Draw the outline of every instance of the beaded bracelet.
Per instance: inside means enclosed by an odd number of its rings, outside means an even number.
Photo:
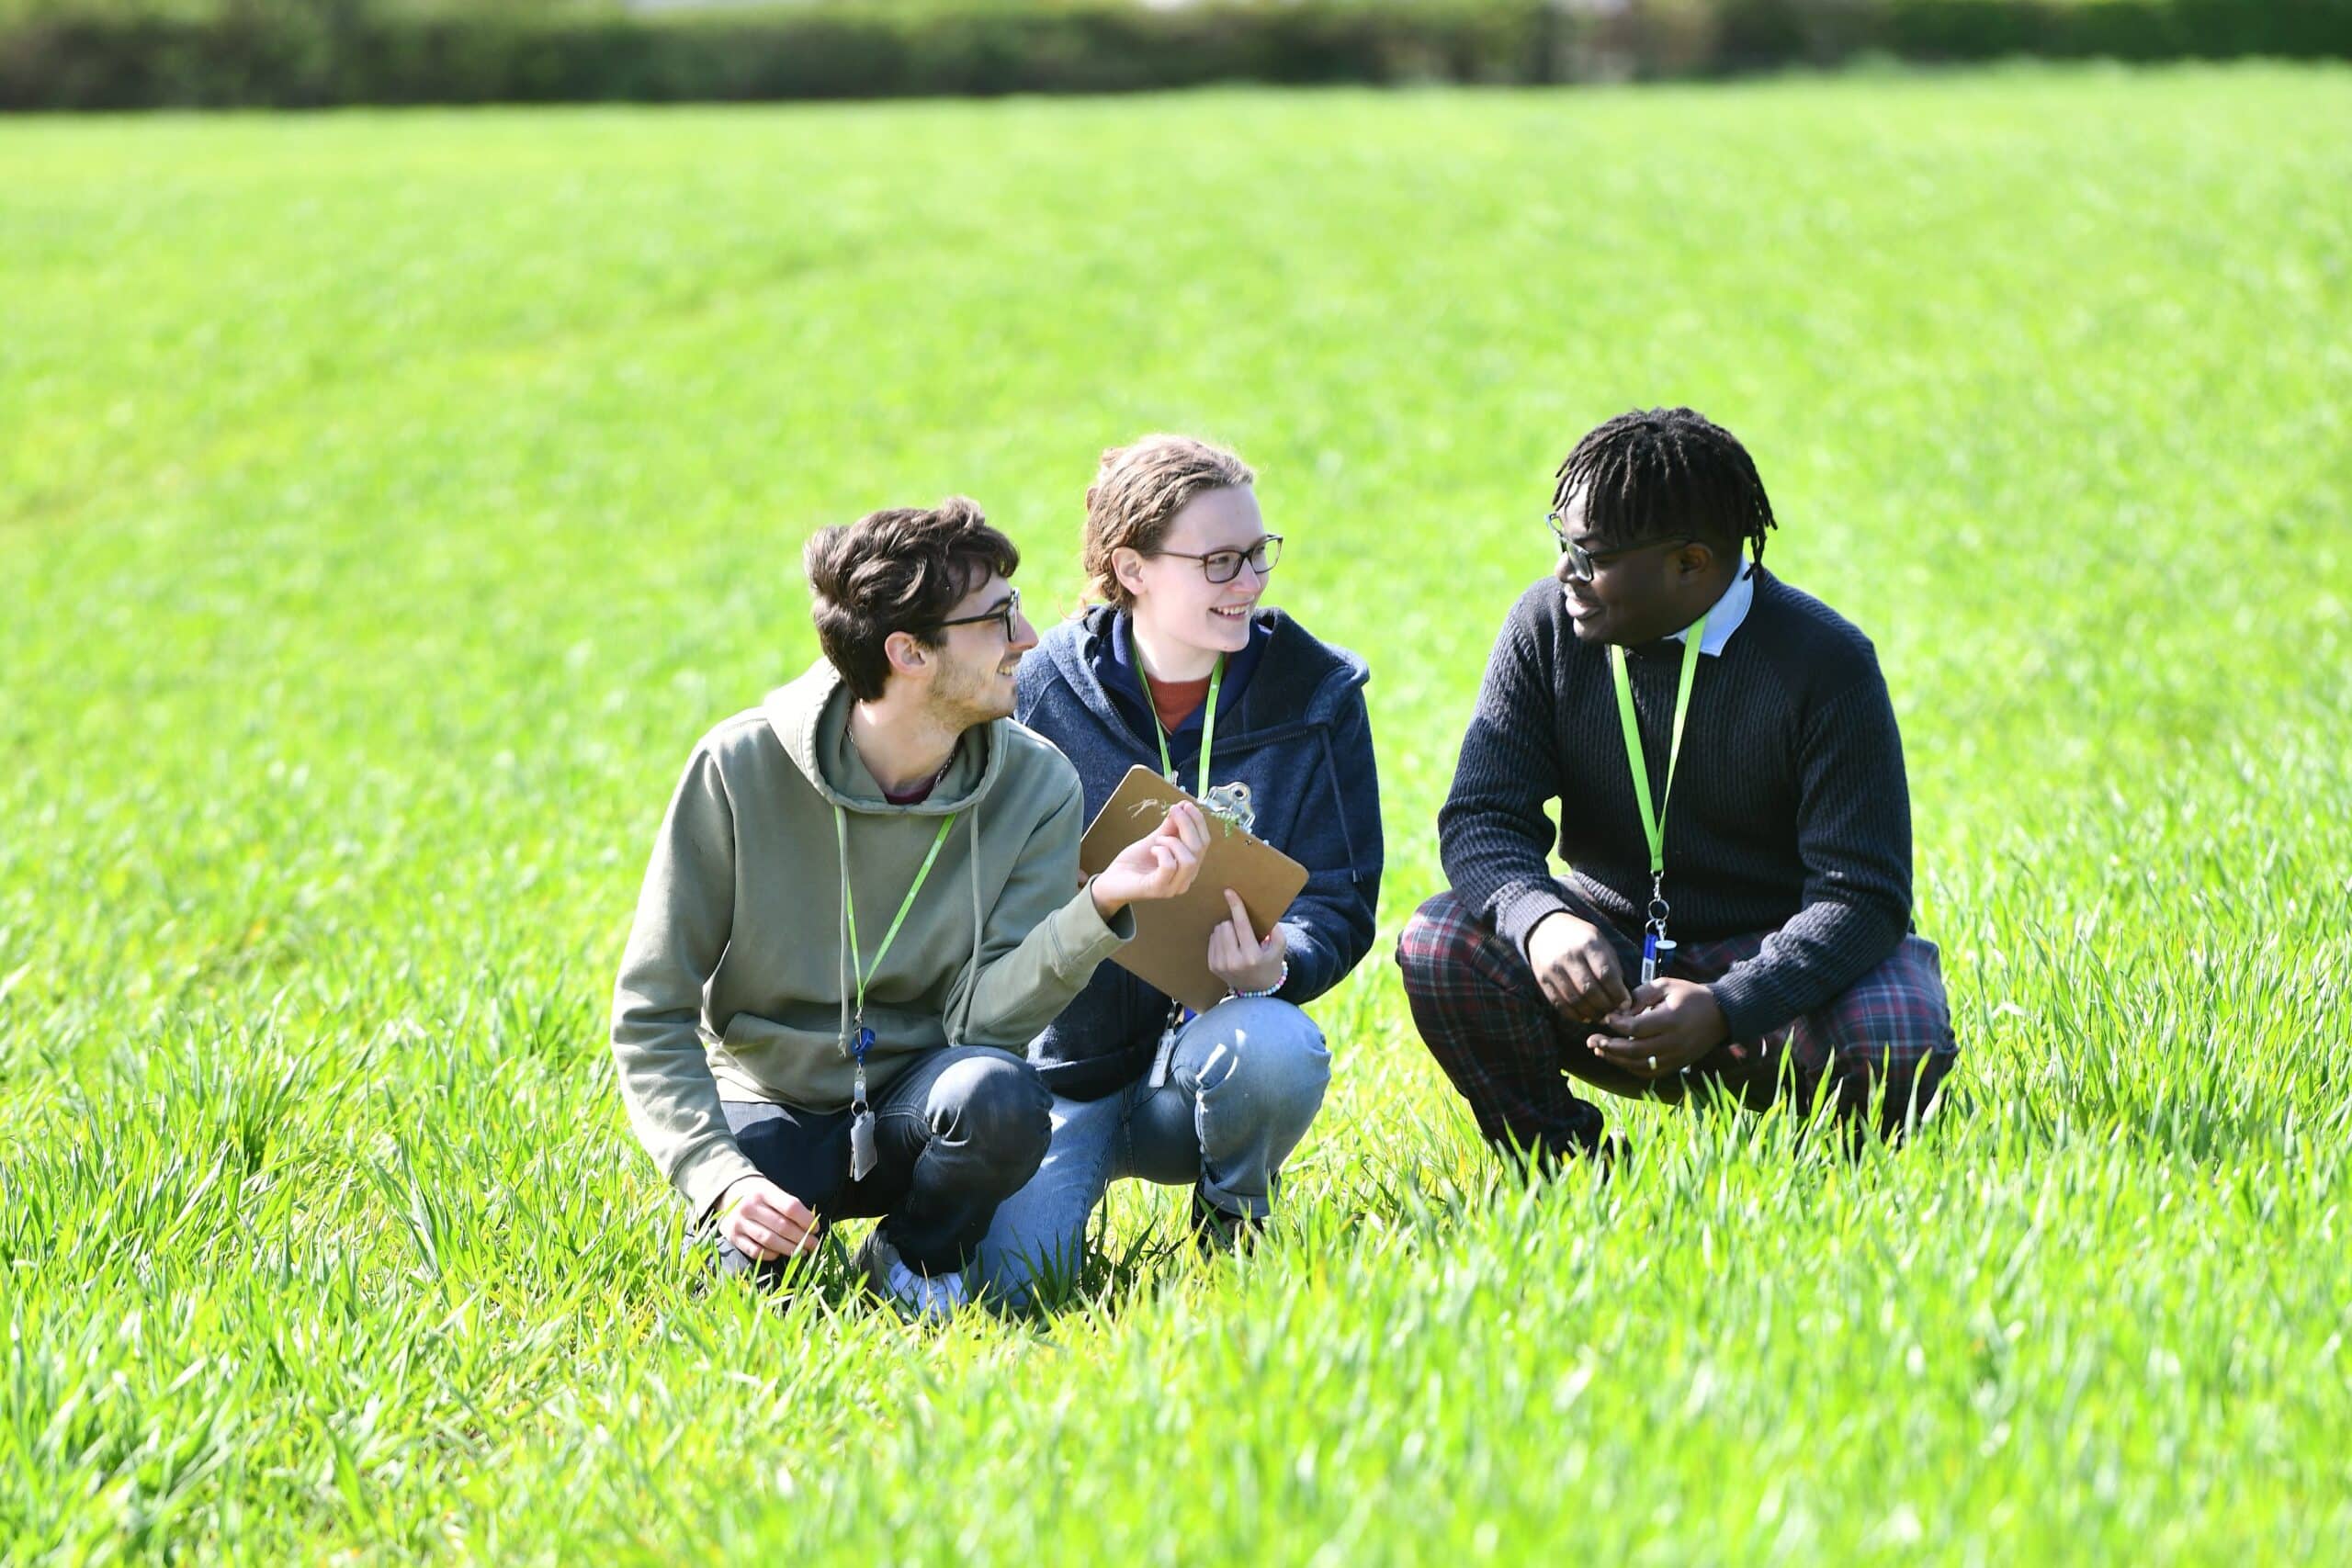
[[[1229,990],[1227,999],[1254,999],[1272,997],[1286,984],[1289,975],[1287,958],[1283,958],[1278,977],[1273,985],[1262,990],[1247,991],[1238,990]]]

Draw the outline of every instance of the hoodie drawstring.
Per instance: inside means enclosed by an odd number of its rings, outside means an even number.
[[[837,833],[839,883],[841,893],[837,936],[837,987],[841,999],[838,1045],[845,1055],[851,1054],[850,1037],[852,1012],[853,973],[849,927],[850,874],[845,830]],[[835,806],[837,827],[840,822],[840,807]]]
[[[969,808],[969,875],[974,927],[972,952],[966,969],[962,1001],[956,1019],[948,1031],[948,1046],[954,1047],[961,1044],[974,1000],[982,946],[983,917],[979,867],[978,820],[980,803],[976,797]]]

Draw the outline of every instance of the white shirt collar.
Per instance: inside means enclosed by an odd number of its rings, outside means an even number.
[[[1732,636],[1745,620],[1753,602],[1755,565],[1751,562],[1742,562],[1735,580],[1706,614],[1706,628],[1700,650],[1702,657],[1719,656]],[[1687,627],[1671,635],[1668,640],[1685,641],[1688,631]]]

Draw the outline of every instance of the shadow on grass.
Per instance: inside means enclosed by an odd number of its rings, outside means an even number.
[[[1183,1288],[1224,1269],[1312,1270],[1332,1258],[1419,1254],[1453,1246],[1465,1235],[1516,1238],[1516,1245],[1543,1246],[1564,1227],[1601,1230],[1647,1222],[1664,1210],[1720,1203],[1734,1190],[1745,1201],[1799,1207],[1838,1175],[1920,1156],[1943,1140],[1938,1129],[1972,1113],[1967,1089],[1951,1080],[1934,1112],[1897,1148],[1849,1133],[1826,1097],[1802,1111],[1790,1100],[1758,1112],[1727,1097],[1698,1098],[1684,1105],[1623,1104],[1613,1120],[1633,1123],[1633,1134],[1606,1170],[1582,1160],[1546,1169],[1503,1158],[1457,1118],[1408,1108],[1378,1131],[1384,1145],[1424,1152],[1413,1162],[1362,1159],[1342,1144],[1295,1162],[1291,1191],[1243,1261],[1198,1251],[1179,1211],[1170,1206],[1132,1232],[1111,1223],[1111,1204],[1098,1210],[1076,1264],[1052,1260],[1034,1269],[1018,1299],[985,1298],[981,1304],[996,1321],[1049,1338],[1063,1325],[1108,1326],[1167,1290]],[[837,1324],[848,1316],[897,1317],[873,1294],[852,1256],[865,1222],[831,1228],[818,1250],[765,1282],[773,1307]],[[704,1292],[740,1285],[718,1273],[713,1250],[697,1247]]]
[[[1190,1240],[1156,1223],[1136,1235],[1106,1244],[1099,1222],[1076,1266],[1052,1261],[1032,1272],[1021,1300],[985,1294],[975,1304],[1002,1323],[1045,1333],[1071,1316],[1106,1325],[1171,1280],[1191,1256]],[[723,1274],[715,1247],[707,1239],[685,1243],[687,1292],[707,1297],[730,1291],[752,1292],[770,1310],[796,1317],[805,1315],[836,1325],[854,1318],[905,1319],[899,1308],[877,1296],[854,1258],[855,1247],[870,1223],[850,1221],[856,1232],[845,1236],[842,1224],[830,1227],[816,1250],[762,1274]]]

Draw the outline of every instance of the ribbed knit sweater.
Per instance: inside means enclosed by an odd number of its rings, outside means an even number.
[[[1897,726],[1871,642],[1841,615],[1758,567],[1752,609],[1720,654],[1700,660],[1665,829],[1666,896],[1673,909],[1669,933],[1685,942],[1769,931],[1761,951],[1712,986],[1734,1040],[1756,1038],[1836,998],[1892,953],[1910,927],[1912,849],[1907,787]],[[1546,579],[1519,599],[1496,641],[1439,825],[1443,865],[1453,889],[1521,951],[1539,920],[1570,906],[1545,857],[1555,845],[1576,892],[1626,934],[1638,934],[1649,896],[1648,859],[1605,647],[1576,638],[1556,582]],[[1682,643],[1668,639],[1627,650],[1653,802],[1663,796]],[[1545,809],[1557,802],[1561,822],[1555,834]]]

